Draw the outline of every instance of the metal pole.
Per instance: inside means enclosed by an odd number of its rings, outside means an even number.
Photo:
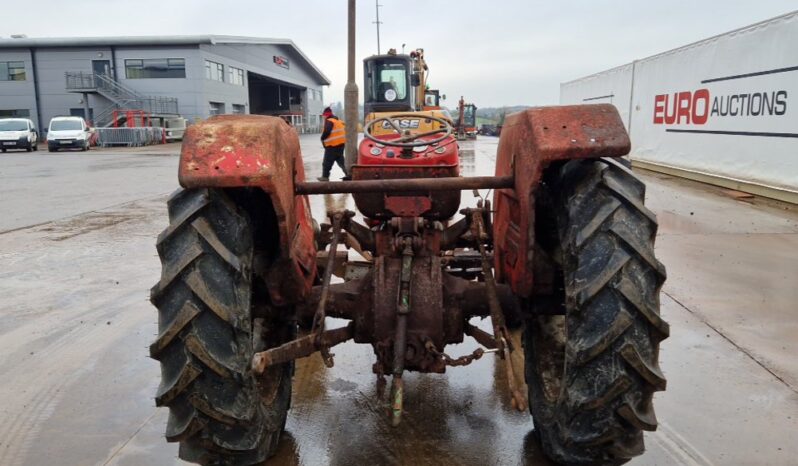
[[[357,153],[358,123],[358,88],[355,82],[355,63],[356,43],[355,39],[356,27],[355,23],[356,17],[356,5],[355,0],[348,0],[348,77],[344,92],[345,102],[345,124],[347,128],[346,135],[345,162],[346,161],[347,172],[350,172],[351,168],[356,162]]]
[[[89,101],[88,97],[88,93],[82,93],[83,99],[84,114],[84,118],[86,122],[90,122],[92,119],[90,113]]]
[[[379,4],[379,0],[375,0],[376,16],[376,21],[375,21],[377,29],[377,36],[378,56],[381,52],[380,41],[380,26],[381,22],[379,18],[379,8],[381,5]]]

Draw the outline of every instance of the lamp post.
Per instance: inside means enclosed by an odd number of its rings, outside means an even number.
[[[344,91],[345,107],[346,142],[345,157],[347,172],[351,173],[351,168],[356,162],[357,155],[358,123],[358,88],[355,82],[355,58],[356,48],[355,33],[356,5],[355,0],[348,0],[348,76]]]

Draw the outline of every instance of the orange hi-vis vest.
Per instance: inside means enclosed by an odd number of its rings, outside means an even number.
[[[327,118],[333,125],[329,135],[323,142],[323,147],[335,147],[340,146],[345,144],[345,124],[340,120],[336,118]]]

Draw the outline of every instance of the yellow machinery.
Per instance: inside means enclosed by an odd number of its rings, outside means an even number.
[[[380,125],[374,125],[371,134],[375,136],[395,134],[398,127],[403,133],[416,134],[444,129],[440,123],[425,117],[442,119],[453,125],[450,114],[439,107],[439,94],[437,90],[427,90],[428,67],[424,59],[424,50],[419,48],[408,54],[397,54],[395,49],[390,49],[387,54],[370,56],[364,60],[364,94],[365,126],[378,119],[389,118],[396,124],[396,128],[384,119]],[[400,118],[393,118],[399,114],[404,115]]]

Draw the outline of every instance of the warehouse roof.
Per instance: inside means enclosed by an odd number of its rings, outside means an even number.
[[[313,71],[324,85],[329,85],[330,81],[290,39],[268,38],[237,36],[211,35],[177,35],[171,36],[76,37],[64,38],[33,38],[23,37],[6,39],[0,37],[0,48],[65,47],[112,46],[180,45],[219,44],[283,45],[291,47]]]

